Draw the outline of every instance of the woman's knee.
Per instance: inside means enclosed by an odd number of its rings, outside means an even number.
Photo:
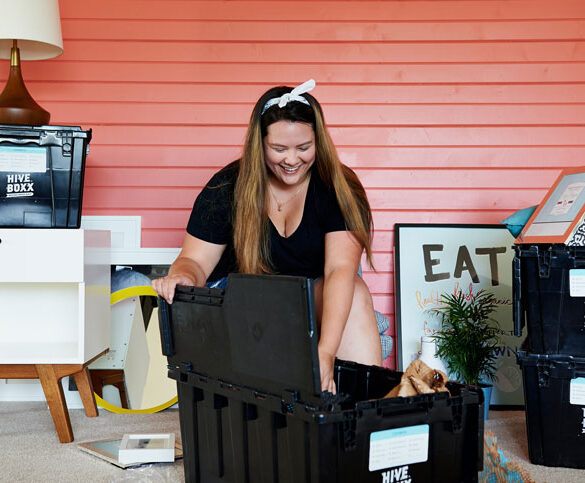
[[[360,277],[356,276],[354,287],[354,297],[352,302],[352,306],[339,349],[337,356],[342,359],[350,360],[369,365],[381,365],[382,361],[381,356],[381,345],[374,310],[372,297],[368,287]]]
[[[363,279],[356,274],[354,281],[354,291],[352,305],[352,310],[369,311],[374,311],[373,300],[369,289],[367,285]]]

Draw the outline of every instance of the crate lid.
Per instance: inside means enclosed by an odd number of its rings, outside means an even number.
[[[533,244],[531,245],[515,245],[513,246],[516,256],[525,258],[542,256],[544,254],[555,256],[561,255],[576,256],[581,256],[585,255],[585,246],[570,246],[562,244]]]
[[[517,351],[517,362],[520,367],[524,369],[529,368],[535,368],[542,373],[539,377],[546,378],[571,379],[577,377],[585,377],[585,358],[566,354],[542,354],[528,353],[525,351]]]
[[[319,403],[321,394],[317,347],[318,337],[311,280],[302,277],[234,274],[229,274],[226,290],[191,287],[177,287],[173,303],[169,306],[161,299],[161,325],[166,312],[172,346],[167,352],[169,362],[184,370],[256,390],[259,394],[275,395],[288,402],[301,401],[307,403]]]
[[[63,137],[88,138],[88,143],[91,138],[92,133],[92,129],[84,130],[79,126],[53,125],[34,126],[22,125],[14,125],[0,124],[0,142],[11,141],[11,138],[21,139],[22,138],[32,138]],[[50,142],[42,144],[51,144]]]

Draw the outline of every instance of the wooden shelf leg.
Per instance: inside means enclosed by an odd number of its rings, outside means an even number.
[[[59,439],[61,443],[68,443],[73,441],[73,434],[63,389],[60,383],[60,378],[57,377],[57,372],[54,366],[50,364],[39,364],[35,365],[53,420]]]
[[[84,367],[81,371],[73,375],[84,407],[86,416],[89,417],[98,417],[98,411],[88,368]]]

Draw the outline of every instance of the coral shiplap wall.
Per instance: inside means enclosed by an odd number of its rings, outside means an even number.
[[[213,171],[238,156],[252,104],[265,89],[277,84],[295,85],[312,77],[318,82],[313,94],[321,101],[343,162],[355,169],[367,190],[375,216],[375,260],[378,272],[364,271],[378,310],[393,317],[393,223],[496,223],[516,210],[538,203],[562,167],[585,165],[585,4],[584,0],[328,1],[60,0],[65,54],[54,60],[26,63],[22,69],[31,93],[52,115],[52,123],[74,124],[94,129],[86,174],[84,214],[142,215],[142,246],[179,247],[193,199]]]

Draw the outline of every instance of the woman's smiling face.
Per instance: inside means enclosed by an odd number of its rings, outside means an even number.
[[[266,135],[263,141],[265,160],[269,171],[278,182],[290,186],[294,186],[304,181],[315,160],[316,153],[314,132],[312,126],[306,123],[281,120],[268,126]]]

